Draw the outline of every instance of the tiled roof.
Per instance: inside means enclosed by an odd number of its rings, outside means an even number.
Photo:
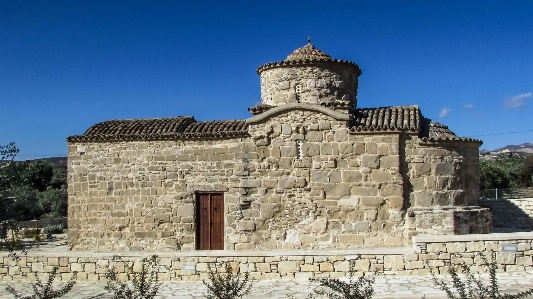
[[[353,123],[350,129],[353,132],[393,131],[402,131],[406,132],[417,133],[422,142],[455,141],[462,141],[483,143],[476,139],[459,137],[446,126],[423,117],[419,108],[416,104],[412,106],[397,106],[374,108],[358,108],[353,111]]]
[[[149,140],[172,139],[207,138],[248,136],[247,125],[244,120],[210,121],[197,122],[193,117],[186,116],[184,117],[160,118],[146,119],[112,120],[99,123],[89,128],[83,135],[71,136],[66,139],[69,141],[96,141],[100,140],[105,141],[130,140],[148,139]]]
[[[420,128],[421,113],[418,106],[390,106],[392,107],[368,108],[358,108],[354,110],[353,115],[354,117],[351,129],[353,131],[403,131],[418,132]]]
[[[421,124],[421,128],[419,136],[423,142],[446,141],[460,141],[477,142],[481,144],[483,142],[480,140],[471,138],[459,137],[446,126],[437,122],[435,122],[430,119],[426,118],[422,118]]]
[[[329,55],[313,46],[309,41],[308,44],[302,47],[297,49],[287,57],[284,61],[278,62],[273,62],[265,64],[261,66],[256,70],[258,74],[267,69],[283,66],[297,65],[301,65],[327,63],[341,63],[350,65],[354,67],[359,76],[361,75],[361,71],[358,65],[350,61],[346,60],[338,60],[333,58]]]
[[[288,55],[284,61],[301,61],[305,60],[318,61],[333,61],[333,58],[329,55],[315,47],[309,42],[308,44],[302,47],[295,50],[292,54]]]

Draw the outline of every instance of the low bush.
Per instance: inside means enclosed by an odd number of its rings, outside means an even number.
[[[127,282],[122,282],[118,281],[118,274],[114,268],[109,269],[105,276],[108,280],[108,282],[104,289],[111,293],[113,299],[154,299],[159,291],[161,284],[158,277],[160,269],[158,265],[159,261],[156,255],[152,255],[150,259],[144,258],[142,259],[140,272],[133,272],[133,263],[127,264],[127,275],[128,281],[131,281],[131,285]],[[120,258],[115,256],[114,260],[120,260]]]
[[[212,269],[211,264],[208,264],[208,274],[209,282],[203,281],[204,285],[206,285],[208,292],[206,296],[209,299],[229,299],[240,298],[245,295],[248,294],[252,286],[252,283],[249,279],[249,272],[245,272],[244,276],[241,280],[240,271],[234,274],[232,268],[229,263],[225,263],[225,272],[224,274],[216,272]]]
[[[528,296],[533,294],[533,288],[517,294],[500,294],[499,287],[496,275],[497,264],[495,260],[495,254],[492,250],[490,253],[491,257],[490,263],[485,255],[481,255],[483,262],[481,266],[487,269],[489,274],[489,285],[484,284],[479,274],[476,275],[471,271],[470,266],[465,264],[464,262],[457,265],[449,265],[448,272],[451,278],[451,286],[449,282],[437,279],[435,274],[431,272],[435,285],[445,292],[449,299],[512,299],[525,298]],[[460,272],[464,275],[460,276],[459,272]]]
[[[372,285],[374,282],[374,277],[365,276],[364,272],[362,276],[355,278],[355,260],[350,260],[349,269],[349,277],[348,282],[333,278],[310,279],[313,281],[319,281],[321,288],[314,290],[314,293],[318,295],[323,295],[330,299],[365,299],[372,298],[374,291]],[[312,293],[307,298],[313,298]]]
[[[54,267],[51,272],[47,281],[44,284],[38,277],[36,282],[31,284],[34,294],[29,296],[21,296],[12,286],[7,286],[6,290],[13,295],[16,299],[49,299],[62,297],[70,291],[76,282],[74,280],[77,272],[74,272],[72,277],[70,281],[69,281],[58,290],[53,290],[52,285],[57,273],[58,268]]]
[[[53,224],[55,225],[50,224],[45,226],[43,229],[43,233],[47,235],[54,234],[59,234],[63,232],[63,224],[59,223],[60,224]]]

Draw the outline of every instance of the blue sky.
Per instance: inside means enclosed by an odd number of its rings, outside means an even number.
[[[295,49],[305,45],[310,35],[313,45],[334,57],[356,62],[363,71],[359,81],[358,107],[373,107],[419,104],[424,116],[447,125],[458,135],[483,139],[482,148],[493,149],[509,144],[533,143],[533,1],[18,1],[0,0],[0,145],[13,141],[20,149],[19,160],[53,156],[67,156],[66,137],[81,134],[92,125],[105,120],[193,115],[198,120],[245,119],[251,116],[246,109],[260,102],[259,76],[254,71],[264,63],[282,60]]]

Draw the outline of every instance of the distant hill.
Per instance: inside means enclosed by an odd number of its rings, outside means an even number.
[[[480,154],[485,154],[496,155],[510,153],[517,153],[529,155],[529,154],[533,154],[533,143],[522,143],[524,144],[516,145],[509,145],[493,150],[485,150],[487,149],[480,150]]]
[[[65,167],[66,169],[67,161],[67,157],[50,157],[48,158],[42,158],[28,161],[44,161],[49,163],[54,167],[61,168]]]

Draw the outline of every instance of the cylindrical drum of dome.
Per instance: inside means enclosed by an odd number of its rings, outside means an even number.
[[[296,50],[283,61],[270,63],[263,65],[257,69],[261,82],[261,98],[262,104],[273,106],[295,103],[303,103],[325,105],[340,101],[346,102],[352,109],[357,106],[357,99],[358,77],[362,73],[357,64],[349,61],[336,59],[314,47],[310,42],[303,47]]]

